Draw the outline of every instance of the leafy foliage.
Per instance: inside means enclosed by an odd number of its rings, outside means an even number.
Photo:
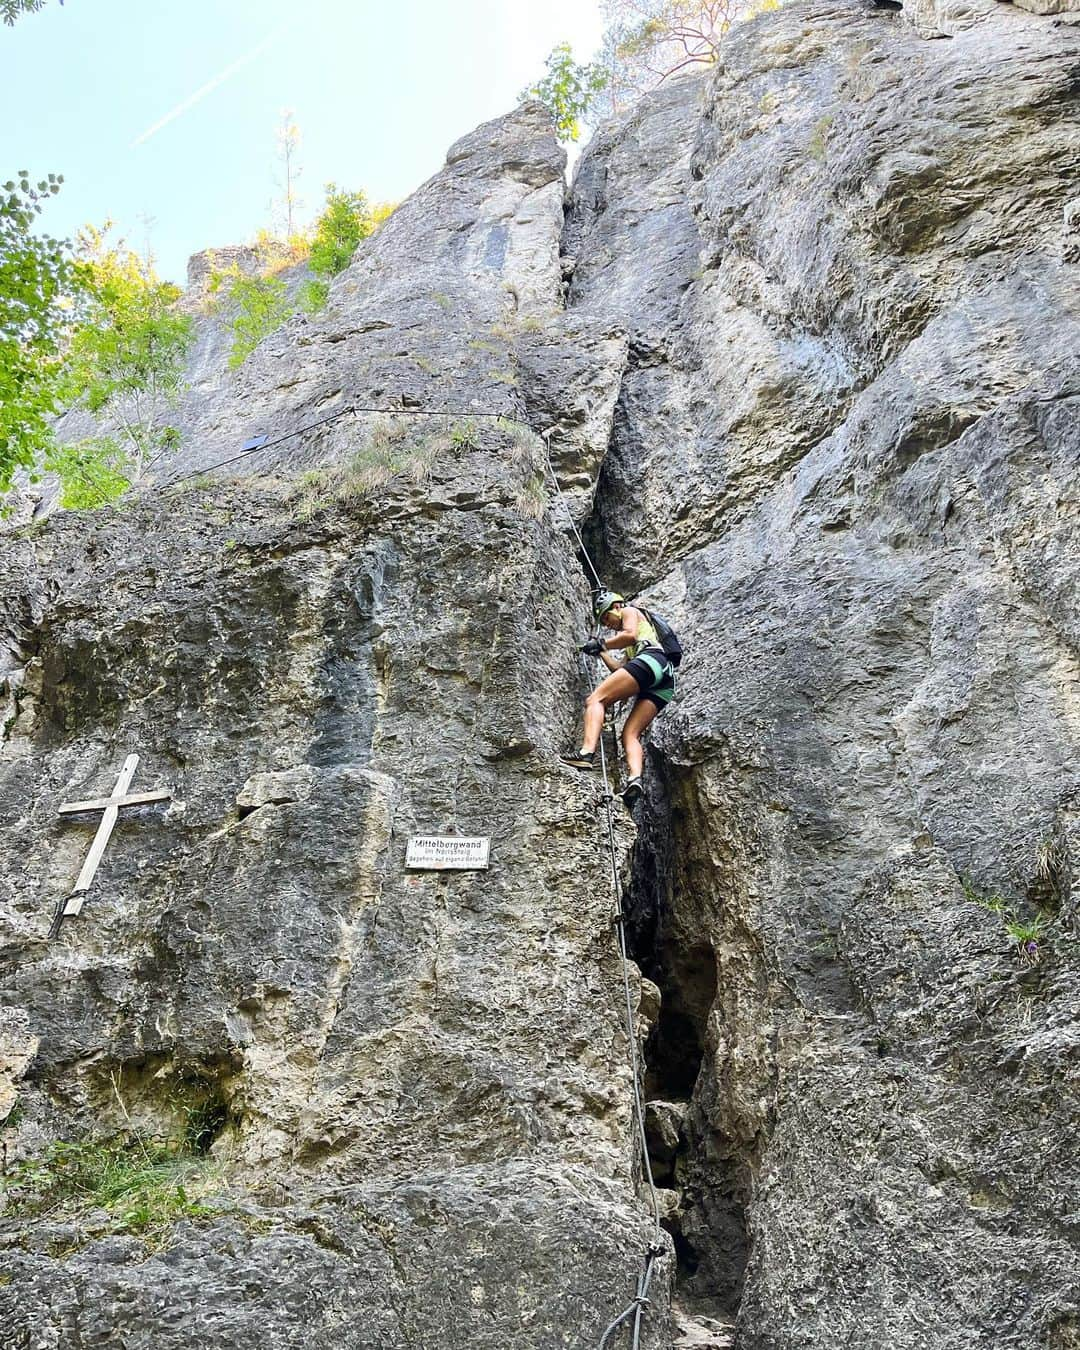
[[[311,239],[308,260],[315,279],[305,285],[300,294],[300,307],[307,313],[314,314],[325,306],[329,293],[329,279],[343,271],[350,263],[360,242],[368,237],[396,208],[388,202],[371,208],[363,191],[347,191],[330,182],[326,188],[326,204],[315,225]]]
[[[558,136],[563,140],[576,141],[580,135],[580,119],[587,115],[597,96],[609,82],[609,71],[599,63],[580,64],[574,61],[570,43],[564,42],[555,46],[549,54],[545,64],[546,73],[537,83],[523,91],[519,101],[535,98],[544,103],[553,116]]]
[[[46,463],[48,468],[60,478],[60,505],[67,509],[91,509],[119,498],[131,486],[130,463],[114,437],[89,438],[73,443],[56,445],[49,452]]]
[[[232,369],[240,366],[262,340],[279,327],[293,312],[284,280],[276,276],[246,276],[235,266],[224,272],[215,274],[211,281],[210,292],[223,291],[232,309],[231,325],[233,340],[228,363]]]
[[[365,194],[361,191],[348,192],[331,183],[326,186],[326,205],[316,224],[310,250],[309,265],[317,277],[328,278],[338,274],[348,266],[360,241],[370,235],[375,227]]]
[[[31,468],[49,441],[49,419],[59,403],[58,375],[62,339],[70,319],[71,293],[79,283],[63,242],[31,232],[44,201],[58,191],[63,178],[52,174],[34,185],[24,170],[14,180],[6,182],[0,191],[0,494],[9,488],[15,468]]]
[[[45,5],[45,0],[0,0],[0,19],[9,26],[13,26],[17,18],[22,15],[39,11]],[[65,0],[60,0],[61,6]]]
[[[329,295],[329,283],[324,280],[315,279],[307,282],[301,287],[299,294],[299,306],[302,312],[311,315],[318,313],[326,306]]]
[[[122,241],[110,246],[107,226],[101,230],[89,228],[78,237],[78,259],[83,286],[77,323],[72,333],[60,390],[66,402],[83,408],[117,427],[113,434],[50,450],[45,465],[61,474],[63,505],[94,505],[114,498],[139,478],[147,465],[179,444],[179,432],[166,420],[181,391],[183,374],[194,331],[191,318],[175,309],[182,292],[174,285],[158,280],[150,263],[125,247]]]
[[[378,229],[394,212],[397,208],[398,202],[381,202],[369,207],[369,218],[373,231]]]

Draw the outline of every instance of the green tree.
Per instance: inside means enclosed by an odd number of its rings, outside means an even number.
[[[131,484],[127,459],[119,442],[113,437],[86,438],[78,442],[54,445],[48,453],[46,463],[49,470],[58,476],[60,483],[60,504],[67,509],[90,509],[104,504],[121,496]]]
[[[564,42],[556,45],[548,55],[545,67],[546,73],[539,81],[522,92],[519,102],[537,98],[546,105],[553,117],[558,135],[562,140],[577,141],[580,135],[580,119],[586,116],[601,92],[609,82],[609,73],[601,63],[580,64],[574,61],[570,44]]]
[[[308,261],[315,278],[303,287],[300,296],[300,305],[307,313],[316,313],[325,305],[329,291],[329,280],[349,265],[360,242],[371,235],[379,223],[392,213],[393,206],[370,207],[363,191],[346,191],[331,183],[326,185],[326,204],[314,227]]]
[[[362,191],[351,192],[340,189],[331,182],[326,188],[326,205],[316,223],[309,256],[309,265],[316,276],[329,278],[343,271],[351,261],[358,244],[373,232],[374,225],[366,196]]]
[[[233,368],[239,367],[263,339],[278,328],[293,312],[285,283],[278,275],[250,276],[243,274],[234,266],[224,272],[215,273],[210,284],[210,293],[221,292],[232,311],[230,322],[233,338],[228,364]]]
[[[64,243],[31,231],[44,201],[58,191],[63,178],[53,175],[34,185],[24,170],[0,189],[0,493],[7,492],[17,467],[32,469],[50,440],[50,419],[59,402],[58,381],[62,340],[70,319],[71,293],[79,284]]]
[[[90,227],[79,236],[77,252],[84,288],[76,324],[71,334],[61,386],[62,395],[72,406],[84,408],[115,429],[109,434],[50,449],[45,466],[60,474],[64,506],[84,506],[115,497],[139,479],[148,465],[177,446],[180,434],[168,420],[183,387],[183,376],[193,336],[192,318],[177,311],[180,289],[157,278],[151,263],[127,248],[122,241],[110,246],[107,226],[102,231]]]

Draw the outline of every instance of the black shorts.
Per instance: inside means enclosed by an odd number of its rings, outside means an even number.
[[[673,667],[662,650],[648,649],[623,666],[638,684],[639,697],[655,705],[660,712],[672,698],[675,692],[675,681]]]

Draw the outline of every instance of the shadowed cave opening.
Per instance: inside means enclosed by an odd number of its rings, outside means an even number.
[[[99,1119],[139,1138],[167,1144],[181,1152],[203,1157],[210,1155],[215,1143],[240,1121],[234,1103],[236,1064],[227,1056],[213,1056],[191,1061],[177,1061],[169,1051],[119,1063],[105,1063],[94,1076]]]

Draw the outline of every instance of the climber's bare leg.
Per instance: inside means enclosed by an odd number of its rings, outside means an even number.
[[[625,671],[616,671],[603,680],[590,695],[585,705],[584,726],[582,749],[587,755],[593,753],[598,744],[606,709],[615,703],[624,701],[635,696],[639,688],[635,679]]]
[[[656,705],[647,699],[638,698],[623,727],[622,738],[626,758],[627,776],[633,778],[641,777],[643,769],[643,748],[640,737],[643,732],[660,711]]]

